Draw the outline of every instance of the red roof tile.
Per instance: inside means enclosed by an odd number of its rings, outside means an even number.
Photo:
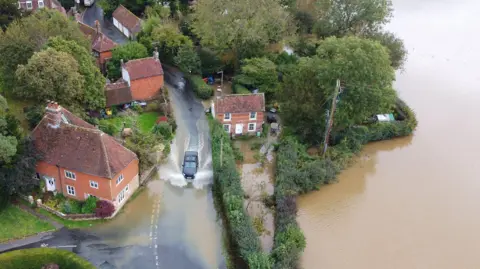
[[[260,112],[265,111],[265,100],[263,92],[258,94],[234,94],[222,96],[221,98],[215,100],[215,112],[222,113],[235,113],[256,112]]]
[[[112,16],[131,32],[136,33],[140,32],[141,28],[141,20],[129,10],[122,5],[119,5],[115,11],[114,11]]]
[[[92,50],[94,50],[98,52],[103,52],[112,50],[117,44],[101,32],[97,32],[97,30],[81,22],[78,22],[79,24],[80,29],[84,34],[86,36],[91,40],[91,44]]]
[[[36,149],[37,149],[42,157],[42,160],[52,165],[57,165],[63,168],[88,174],[111,179],[137,158],[135,154],[121,145],[113,138],[75,116],[67,110],[59,106],[58,112],[47,111],[44,117],[33,131],[32,135]]]
[[[118,80],[120,81],[114,82],[116,83],[107,84],[105,88],[106,100],[106,106],[109,107],[116,105],[119,105],[127,103],[134,101],[133,100],[130,88],[127,82],[122,79]]]
[[[163,75],[163,69],[160,61],[152,57],[148,57],[150,58],[145,58],[141,59],[131,60],[124,64],[125,69],[128,71],[130,79],[133,80],[150,77],[155,76]]]

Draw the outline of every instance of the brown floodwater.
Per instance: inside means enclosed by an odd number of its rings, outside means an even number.
[[[309,269],[345,269],[358,268],[379,269],[396,268],[475,269],[480,268],[480,257],[477,253],[480,243],[480,168],[478,164],[480,155],[480,122],[476,118],[480,100],[480,73],[477,66],[480,58],[476,45],[479,39],[476,34],[480,21],[478,0],[394,0],[395,16],[388,28],[404,39],[409,52],[409,58],[404,71],[397,75],[396,87],[401,97],[416,111],[419,123],[415,136],[369,144],[357,159],[355,164],[340,175],[338,183],[330,185],[300,198],[298,221],[306,236],[307,246],[302,257],[302,267]]]

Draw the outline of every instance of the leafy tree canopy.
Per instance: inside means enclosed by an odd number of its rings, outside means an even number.
[[[35,53],[26,65],[20,65],[16,72],[17,86],[14,94],[20,97],[43,102],[46,100],[54,100],[66,106],[75,106],[83,101],[84,85],[84,80],[82,76],[79,72],[79,65],[73,56],[67,53],[57,51],[51,48],[49,48],[43,51]]]
[[[286,74],[282,91],[279,96],[282,102],[283,121],[300,137],[306,141],[319,144],[323,137],[326,123],[325,110],[330,107],[337,78],[346,86],[340,95],[335,114],[334,128],[341,129],[355,124],[359,124],[374,114],[390,112],[396,100],[396,93],[392,87],[392,83],[395,77],[393,68],[391,67],[388,52],[382,45],[377,42],[356,37],[335,38],[331,37],[322,42],[317,51],[317,55],[311,58],[301,58],[296,69]]]
[[[369,35],[368,37],[379,42],[388,49],[389,54],[391,63],[393,68],[398,69],[402,68],[406,60],[408,54],[403,42],[403,40],[399,38],[394,34],[390,32],[377,32]]]
[[[0,0],[0,28],[3,30],[14,20],[21,17],[22,13],[21,9],[18,8],[18,2],[15,0]]]
[[[262,92],[268,93],[270,98],[277,89],[279,84],[278,79],[277,67],[272,61],[264,57],[261,58],[257,58],[245,59],[241,68],[241,74],[235,77],[235,82],[243,85],[249,88],[258,88]]]
[[[46,46],[62,52],[68,53],[76,59],[79,66],[79,73],[83,76],[85,85],[82,99],[82,103],[89,109],[99,109],[105,107],[105,94],[104,96],[105,79],[96,65],[94,59],[89,51],[74,41],[69,41],[59,37],[53,37],[47,42]]]
[[[56,10],[43,9],[35,12],[31,15],[23,18],[10,24],[4,33],[0,33],[0,76],[5,89],[13,89],[15,86],[15,72],[18,65],[25,65],[34,52],[39,51],[43,48],[49,37],[58,36],[62,37],[67,40],[73,40],[90,51],[90,43],[80,30],[76,22],[68,19]]]
[[[144,12],[146,7],[154,5],[155,1],[151,0],[101,0],[97,3],[102,9],[106,17],[111,18],[112,15],[115,10],[120,4],[124,6],[133,13],[137,16],[141,16]]]
[[[197,3],[193,15],[194,22],[192,31],[201,39],[201,45],[214,49],[217,53],[221,53],[232,50],[236,62],[244,58],[255,57],[255,53],[259,51],[263,52],[266,45],[280,41],[293,32],[290,14],[283,8],[277,0],[266,0],[262,1],[248,0],[243,1],[231,0],[202,0]]]
[[[115,47],[112,51],[112,56],[111,60],[107,64],[107,70],[109,79],[115,80],[121,77],[121,62],[122,58],[125,63],[130,60],[143,58],[148,57],[148,53],[146,48],[141,44],[137,42],[130,42],[123,45]]]
[[[201,66],[199,57],[197,53],[192,46],[184,45],[178,49],[177,55],[174,58],[174,62],[177,67],[179,67],[182,72],[186,73],[197,74],[201,74]]]
[[[361,35],[378,31],[382,26],[388,22],[392,15],[392,5],[391,0],[318,0],[316,8],[317,22],[315,26],[315,31],[319,37],[335,36],[340,37],[350,34]]]

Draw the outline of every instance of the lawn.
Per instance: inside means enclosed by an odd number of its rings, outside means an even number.
[[[54,220],[68,228],[72,229],[81,228],[86,228],[91,227],[97,224],[105,222],[109,220],[98,219],[100,220],[85,220],[77,221],[64,219],[57,216],[41,208],[37,208],[36,210],[37,212]]]
[[[8,252],[0,255],[0,264],[2,264],[2,269],[41,269],[44,265],[52,263],[58,265],[62,269],[96,269],[93,265],[86,260],[69,251],[51,248],[35,248],[31,249],[25,249]]]
[[[101,120],[100,123],[105,122],[109,122],[115,125],[117,130],[121,131],[124,123],[127,128],[132,126],[133,121],[137,120],[140,131],[144,133],[150,132],[154,125],[159,115],[157,112],[147,112],[136,116],[118,116],[107,119]]]
[[[12,239],[16,239],[21,238],[38,233],[55,229],[50,223],[43,221],[32,215],[24,211],[13,205],[9,205],[4,210],[0,212],[0,243]]]

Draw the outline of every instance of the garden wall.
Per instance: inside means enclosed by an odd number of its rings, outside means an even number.
[[[326,158],[311,157],[306,152],[306,148],[292,137],[282,138],[277,155],[277,162],[275,188],[276,213],[274,246],[272,252],[275,269],[286,269],[297,268],[300,256],[306,245],[305,238],[296,220],[297,207],[296,196],[319,188],[322,185],[332,183],[336,178],[337,174],[343,170],[350,162],[352,157],[361,151],[362,147],[368,142],[391,139],[396,137],[407,136],[413,133],[417,125],[417,121],[414,112],[399,98],[395,114],[397,121],[393,122],[383,122],[360,126],[355,126],[336,134],[332,134],[335,145],[328,149]]]

